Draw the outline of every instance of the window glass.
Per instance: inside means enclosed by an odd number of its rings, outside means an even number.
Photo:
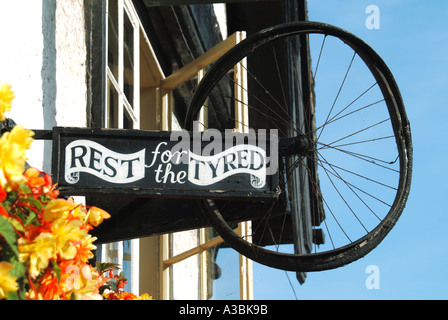
[[[118,120],[118,112],[119,96],[113,85],[109,79],[108,82],[108,89],[107,87],[108,95],[108,100],[107,121],[107,127],[112,128],[118,128],[119,125]]]
[[[127,279],[127,283],[125,284],[124,291],[131,292],[131,286],[132,282],[133,274],[131,267],[131,260],[132,256],[131,251],[132,241],[130,240],[127,240],[123,241],[123,256],[122,269]]]
[[[132,129],[134,128],[133,123],[133,121],[128,113],[125,110],[124,114],[123,123],[123,128],[126,129]]]
[[[109,0],[108,9],[108,31],[107,40],[108,38],[107,52],[108,66],[116,80],[118,78],[118,72],[119,52],[118,48],[119,44],[118,11],[118,0]]]
[[[213,293],[211,299],[214,300],[236,300],[240,299],[239,277],[240,277],[239,262],[239,255],[233,248],[224,248],[220,247],[216,253],[215,268],[213,286]]]
[[[124,39],[123,43],[124,65],[124,77],[123,90],[126,97],[131,107],[133,107],[134,101],[134,31],[134,27],[126,12],[124,15],[124,33],[123,35]]]

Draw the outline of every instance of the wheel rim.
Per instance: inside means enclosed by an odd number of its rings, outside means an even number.
[[[292,73],[293,83],[300,77],[303,81],[301,86],[288,86],[284,76],[279,76],[276,88],[270,94],[249,100],[249,107],[255,119],[249,119],[249,125],[259,129],[278,128],[280,136],[288,137],[300,135],[308,137],[314,149],[306,155],[290,156],[280,159],[280,178],[285,177],[288,182],[282,188],[287,214],[274,218],[282,227],[293,226],[288,232],[301,236],[293,241],[294,245],[282,245],[282,234],[277,235],[266,223],[274,221],[270,212],[254,223],[252,240],[242,239],[232,229],[233,223],[225,220],[225,208],[233,203],[219,204],[205,200],[204,205],[213,226],[227,242],[239,252],[260,263],[285,270],[314,271],[335,268],[357,260],[375,248],[393,227],[403,210],[409,192],[412,162],[412,149],[409,125],[398,88],[388,68],[378,55],[362,41],[346,31],[321,23],[306,22],[287,24],[264,30],[250,37],[230,51],[210,69],[196,91],[187,114],[185,125],[189,129],[206,99],[211,101],[217,89],[222,96],[227,82],[232,81],[228,74],[235,64],[247,56],[247,77],[252,79],[247,92],[270,91],[261,82],[263,77],[256,74],[262,65],[279,70],[285,66],[297,68],[309,67],[312,73],[307,76],[300,72]],[[300,59],[298,44],[303,44],[305,36],[311,52],[311,63]],[[313,244],[321,233],[326,235],[326,243],[318,246]],[[274,57],[270,65],[263,59],[268,56]],[[342,67],[334,61],[334,57],[345,63]],[[285,51],[290,53],[286,59],[279,58]],[[302,84],[312,83],[312,90]],[[257,52],[262,52],[260,58],[256,57]],[[272,55],[264,53],[272,49]],[[215,108],[212,102],[208,109]]]

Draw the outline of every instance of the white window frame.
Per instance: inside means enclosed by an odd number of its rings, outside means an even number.
[[[105,93],[104,118],[103,127],[107,128],[111,128],[109,121],[110,116],[109,99],[109,90],[112,88],[118,95],[117,121],[116,128],[120,129],[124,129],[124,117],[127,115],[131,123],[131,129],[138,129],[140,126],[140,67],[139,63],[140,59],[140,23],[137,15],[130,0],[117,0],[118,8],[118,79],[116,79],[109,67],[106,58],[105,87]],[[120,267],[124,269],[124,261],[130,261],[130,274],[125,274],[128,279],[128,286],[124,289],[135,294],[139,294],[139,259],[140,252],[139,243],[139,239],[125,240],[129,242],[130,248],[130,252],[124,252],[125,242],[121,241],[103,244],[101,246],[101,261],[117,263]],[[124,92],[124,20],[126,14],[133,28],[133,61],[134,65],[133,76],[133,105],[130,104]],[[106,0],[105,25],[105,43],[106,47],[103,51],[107,54],[109,25],[109,0]]]
[[[139,64],[140,58],[139,30],[140,26],[137,14],[130,0],[116,0],[118,4],[118,80],[114,77],[113,73],[110,69],[106,60],[105,114],[103,126],[106,128],[110,127],[108,120],[110,115],[108,106],[109,102],[109,83],[118,95],[118,128],[124,128],[124,116],[128,115],[132,124],[132,128],[138,129],[140,126],[140,74],[139,72],[140,68]],[[124,86],[124,22],[125,15],[127,15],[133,27],[133,60],[134,64],[133,77],[133,105],[130,104],[123,90]],[[113,0],[106,0],[106,20],[105,27],[106,35],[109,33],[109,22],[108,18],[109,10],[109,2]],[[106,36],[106,53],[108,45],[108,37]]]

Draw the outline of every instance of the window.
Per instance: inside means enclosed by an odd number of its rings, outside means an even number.
[[[107,20],[106,25],[107,41],[106,45],[107,49],[106,86],[106,112],[104,127],[111,128],[119,128],[128,129],[139,128],[139,91],[140,86],[139,82],[139,26],[138,19],[130,2],[123,0],[108,0],[107,9]]]
[[[220,237],[213,237],[210,227],[200,229],[167,235],[164,241],[164,255],[163,259],[165,267],[165,286],[170,289],[166,292],[165,298],[185,299],[185,296],[176,295],[176,287],[182,287],[182,282],[185,282],[185,275],[182,280],[182,272],[185,272],[184,263],[189,263],[197,266],[199,273],[198,278],[192,280],[199,282],[198,299],[209,299],[212,295],[212,289],[209,285],[215,272],[215,263],[211,261],[211,256],[215,251],[209,250],[223,241]],[[221,55],[243,39],[245,35],[243,32],[237,32],[204,54],[172,74],[162,81],[161,86],[169,91],[185,82],[195,77],[199,83],[203,75],[205,68]],[[239,255],[239,290],[241,299],[253,299],[252,270],[252,262],[244,256]],[[235,129],[244,132],[249,129],[247,103],[237,103],[234,109],[235,115]],[[245,68],[241,67],[235,69],[234,75],[237,82],[234,89],[239,101],[243,102],[247,100],[246,94],[247,88]],[[200,115],[200,126],[197,130],[201,130],[208,125],[208,118],[207,108],[203,108]],[[243,236],[251,233],[251,222],[241,222],[239,230]],[[180,247],[175,245],[185,233],[189,233],[193,242],[185,243]],[[182,281],[176,282],[177,278]]]
[[[130,129],[138,129],[140,122],[140,93],[139,68],[140,50],[139,46],[140,34],[139,24],[137,16],[130,1],[124,0],[106,0],[106,19],[105,28],[107,36],[106,46],[107,62],[106,66],[104,120],[103,127],[107,128]],[[119,265],[125,273],[128,280],[124,290],[139,294],[139,239],[134,239],[104,244],[99,248],[98,255],[101,261],[113,262]]]

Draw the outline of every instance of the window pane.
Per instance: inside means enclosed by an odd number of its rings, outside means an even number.
[[[131,292],[132,273],[131,268],[131,257],[132,259],[131,250],[131,240],[126,240],[124,241],[123,242],[123,262],[122,271],[124,272],[125,276],[127,279],[127,283],[125,284],[124,291]]]
[[[118,79],[118,19],[118,0],[109,0],[108,15],[108,47],[107,45],[108,51],[108,64],[109,68],[116,79]]]
[[[231,248],[219,248],[218,252],[215,252],[215,266],[216,270],[214,275],[212,300],[236,300],[240,298],[240,286],[239,279],[240,275],[239,264],[239,254]]]
[[[108,82],[108,100],[107,121],[107,127],[110,128],[117,128],[119,127],[118,118],[118,107],[119,99],[117,91],[114,88],[109,79]]]
[[[200,298],[199,275],[200,277],[200,264],[199,255],[194,255],[186,259],[176,263],[171,267],[172,277],[172,298],[175,300],[179,300],[188,299],[195,300]],[[198,230],[189,230],[172,234],[172,256],[175,256],[195,247],[199,246]]]
[[[133,104],[134,100],[133,98],[134,84],[134,28],[132,23],[127,14],[125,12],[124,17],[124,85],[124,93],[129,103],[133,108]]]
[[[124,112],[123,123],[123,129],[132,129],[134,128],[133,123],[133,121],[126,111]]]

